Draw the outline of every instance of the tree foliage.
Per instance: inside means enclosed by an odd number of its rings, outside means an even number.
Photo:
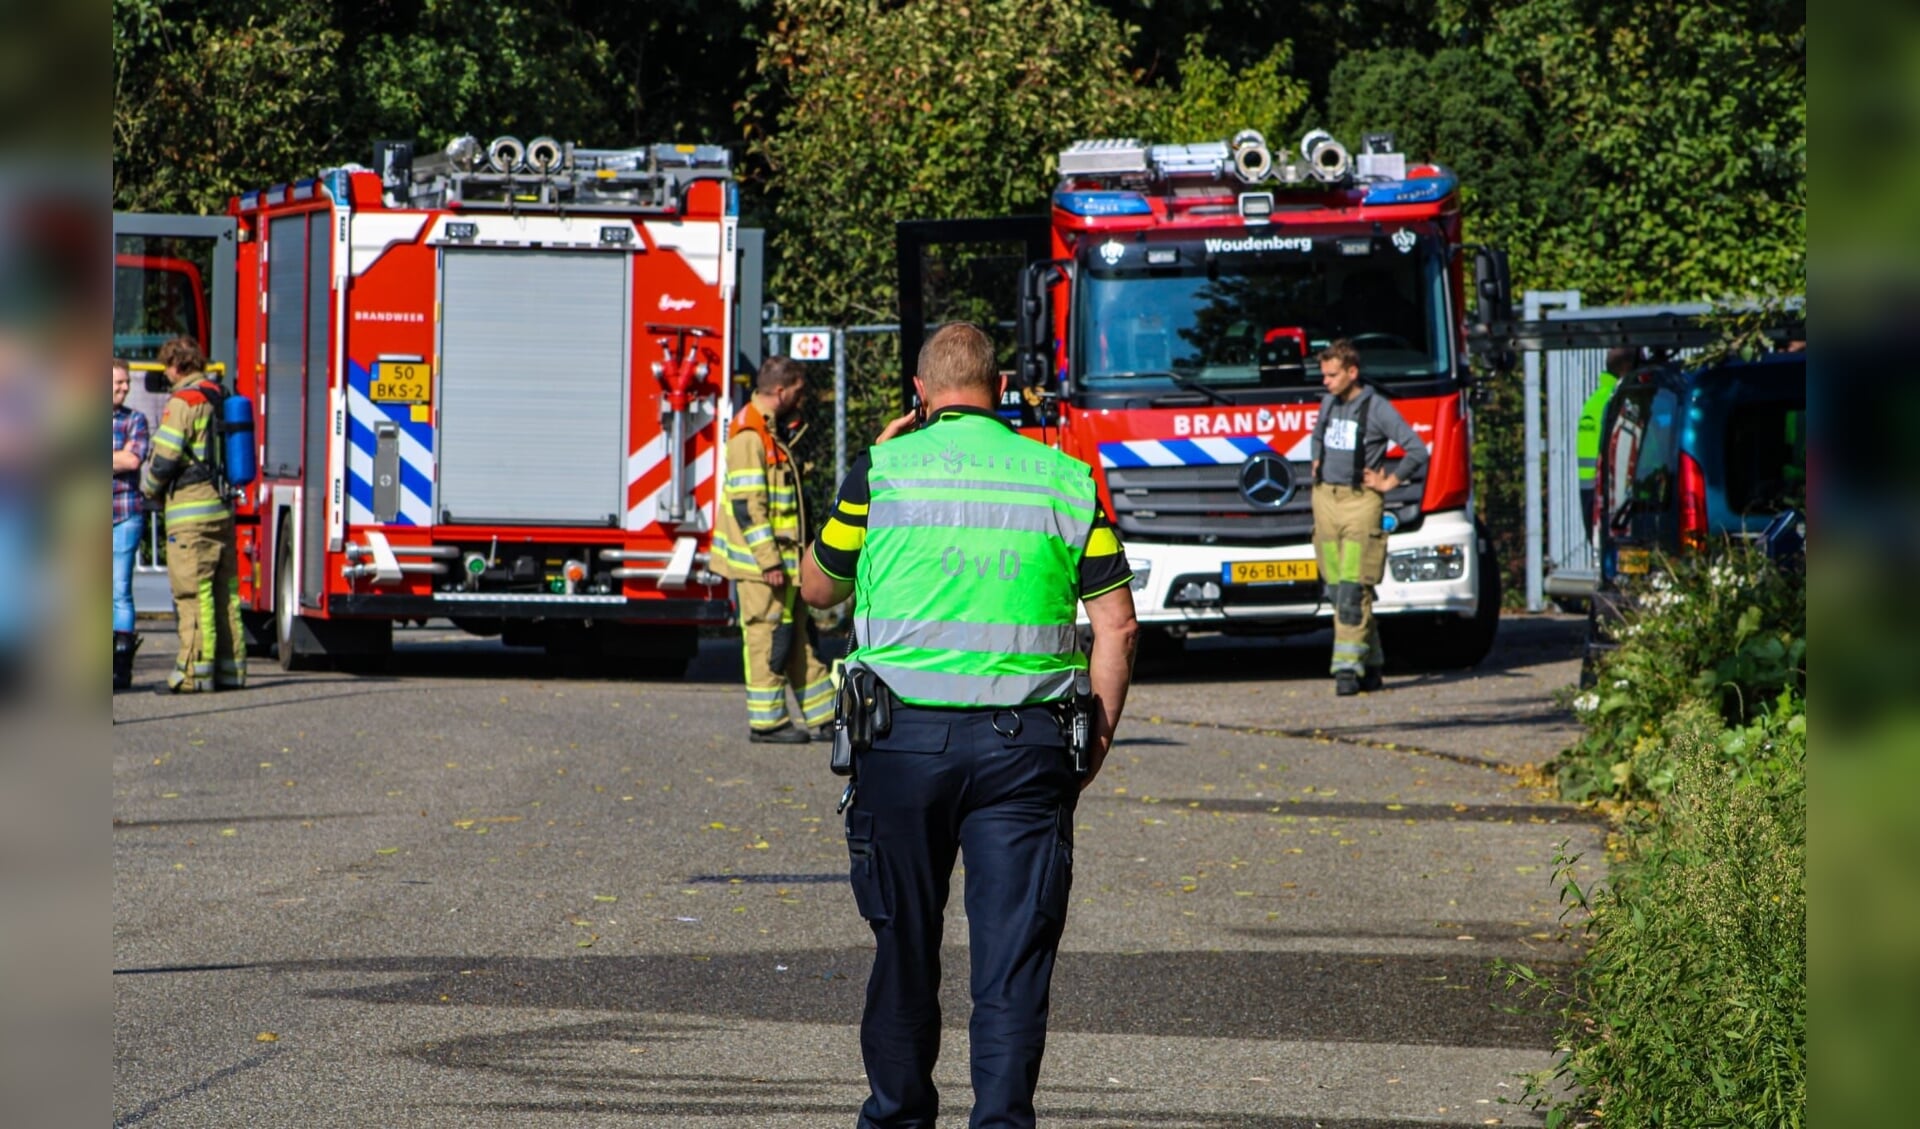
[[[1292,42],[1275,43],[1265,56],[1239,68],[1206,53],[1204,36],[1189,35],[1176,80],[1158,82],[1144,109],[1139,135],[1152,141],[1176,143],[1227,139],[1244,129],[1258,129],[1276,151],[1287,146],[1289,138],[1297,134],[1299,119],[1312,94],[1307,84],[1292,74]]]
[[[335,51],[341,39],[320,0],[281,0],[271,4],[200,5],[190,18],[179,18],[159,0],[114,0],[113,181],[115,207],[129,210],[219,212],[233,193],[312,171],[338,138],[339,103]]]
[[[781,253],[772,288],[803,318],[883,322],[893,318],[893,221],[904,218],[938,218],[1031,211],[1041,206],[1054,178],[1054,154],[1076,137],[1108,135],[1136,120],[1144,99],[1124,65],[1126,28],[1084,0],[990,0],[839,3],[834,0],[779,0],[761,58],[761,82],[751,91],[744,111],[753,155],[763,162]]]
[[[1547,119],[1557,124],[1581,162],[1575,216],[1559,222],[1519,222],[1501,232],[1517,254],[1516,272],[1536,285],[1579,289],[1597,301],[1690,300],[1805,292],[1805,4],[1770,0],[1705,0],[1699,3],[1638,4],[1621,0],[1520,0],[1481,12],[1453,12],[1463,34],[1483,34],[1485,52],[1512,68]]]
[[[350,136],[414,138],[433,148],[467,132],[486,139],[505,132],[526,138],[543,134],[602,147],[627,143],[616,121],[609,121],[607,91],[612,82],[612,49],[604,39],[554,6],[503,0],[425,0],[415,21],[405,28],[380,32],[361,40],[351,62]]]

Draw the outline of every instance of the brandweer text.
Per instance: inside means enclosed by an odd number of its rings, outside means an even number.
[[[1275,411],[1262,410],[1212,414],[1186,414],[1173,416],[1173,428],[1175,436],[1242,435],[1281,433],[1295,433],[1312,430],[1317,424],[1318,412],[1316,408]]]

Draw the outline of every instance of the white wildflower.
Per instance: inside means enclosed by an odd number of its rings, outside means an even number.
[[[1599,702],[1599,697],[1596,692],[1588,691],[1575,696],[1572,701],[1572,708],[1579,713],[1588,713],[1597,709]]]

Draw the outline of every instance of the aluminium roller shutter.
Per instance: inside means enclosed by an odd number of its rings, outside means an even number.
[[[614,253],[448,248],[443,259],[438,418],[437,516],[447,522],[616,525],[623,511],[630,257]]]

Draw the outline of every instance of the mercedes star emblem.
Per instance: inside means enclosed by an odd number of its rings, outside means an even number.
[[[1239,470],[1238,480],[1242,496],[1253,506],[1264,509],[1280,509],[1290,500],[1297,488],[1293,468],[1287,460],[1274,453],[1261,453],[1248,458]]]

